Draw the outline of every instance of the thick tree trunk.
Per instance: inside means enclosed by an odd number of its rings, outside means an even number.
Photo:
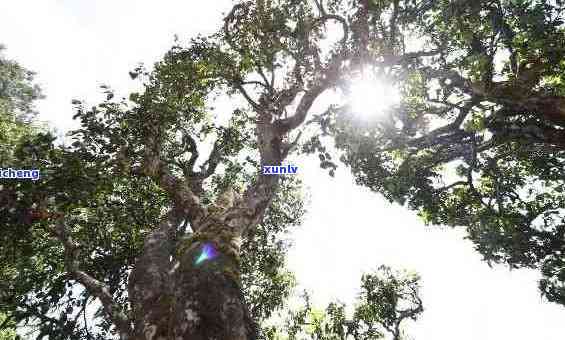
[[[251,319],[242,292],[239,282],[239,261],[230,240],[216,238],[212,240],[200,240],[192,243],[183,255],[174,276],[175,286],[173,294],[174,298],[172,311],[173,323],[172,331],[175,339],[187,339],[198,340],[221,339],[246,340],[255,339],[256,328]]]
[[[241,198],[223,199],[221,194],[213,205],[204,207],[197,196],[190,189],[190,179],[181,180],[175,177],[161,161],[154,140],[149,139],[142,173],[156,180],[172,199],[173,207],[157,228],[145,240],[143,250],[129,278],[128,291],[132,310],[131,321],[133,325],[132,338],[136,340],[249,340],[256,339],[257,329],[248,311],[239,281],[240,262],[238,240],[244,232],[260,223],[273,197],[278,185],[278,177],[259,174],[257,180],[249,186]],[[284,131],[270,123],[271,115],[264,112],[259,116],[256,128],[261,165],[280,165],[283,158],[282,135],[301,123],[315,97],[305,95],[300,106],[303,111]],[[185,220],[190,222],[193,233],[178,243],[175,239],[177,229]]]
[[[150,249],[151,245],[159,244],[158,240],[151,242],[151,238],[167,238],[163,230],[171,227],[171,223],[165,223],[146,240],[146,251],[137,264],[130,278],[130,299],[133,307],[134,339],[138,340],[233,340],[247,340],[256,339],[256,327],[249,315],[239,282],[239,250],[236,233],[230,227],[212,219],[203,231],[197,232],[181,241],[173,257],[169,255],[169,249]]]

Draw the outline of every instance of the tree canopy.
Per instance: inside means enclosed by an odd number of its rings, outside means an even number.
[[[370,26],[371,40],[383,42],[372,50],[375,70],[398,86],[404,99],[385,115],[369,122],[362,122],[350,114],[347,105],[334,108],[318,119],[325,131],[334,137],[337,148],[342,150],[341,159],[350,167],[359,183],[384,194],[387,198],[417,211],[427,223],[466,227],[469,237],[487,261],[506,263],[512,267],[540,268],[543,275],[539,288],[550,301],[565,303],[563,250],[565,246],[564,184],[565,98],[565,43],[564,6],[562,1],[487,1],[423,2],[414,9],[412,1],[378,2],[384,6],[369,15],[382,25]],[[426,42],[426,52],[403,53],[404,62],[397,62],[399,53],[411,47],[399,33],[412,28],[412,36]],[[397,36],[396,40],[377,39],[380,36]],[[387,13],[391,13],[391,22],[382,21]],[[383,56],[383,50],[392,52],[393,57]],[[409,16],[415,10],[420,11],[416,17]]]
[[[564,2],[557,0],[547,1],[315,0],[236,1],[217,33],[176,43],[150,71],[141,65],[129,73],[143,84],[143,90],[118,99],[110,87],[102,86],[107,99],[92,108],[75,99],[75,116],[82,126],[70,133],[71,145],[59,145],[48,131],[28,131],[25,124],[40,93],[28,72],[13,62],[0,59],[0,137],[7,146],[0,155],[0,167],[41,169],[41,181],[3,181],[0,190],[0,239],[0,305],[8,320],[33,330],[37,338],[64,339],[151,338],[246,339],[277,334],[257,327],[285,304],[295,281],[284,265],[290,229],[299,224],[305,212],[299,182],[290,178],[261,174],[262,166],[283,164],[293,152],[318,153],[321,167],[333,175],[339,164],[330,146],[334,144],[338,159],[351,170],[357,182],[418,212],[427,223],[466,227],[469,237],[488,261],[542,269],[541,290],[549,300],[565,304],[564,223],[565,57]],[[287,328],[289,338],[309,319],[305,332],[315,339],[379,338],[387,331],[400,340],[400,321],[417,317],[422,311],[417,275],[404,277],[383,266],[378,272],[362,277],[362,292],[352,318],[346,318],[341,304],[331,304],[325,313],[313,313],[308,304]],[[348,93],[353,80],[371,75],[398,89],[402,99],[379,116],[358,117],[347,100],[331,100],[320,115],[309,112],[325,93]],[[242,100],[222,119],[214,119],[212,102],[227,95]],[[338,31],[339,38],[327,46],[328,33]]]

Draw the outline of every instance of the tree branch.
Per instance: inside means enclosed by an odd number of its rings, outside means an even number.
[[[156,135],[155,131],[150,131],[146,137],[144,154],[144,158],[140,169],[135,172],[140,172],[156,181],[157,184],[168,194],[172,201],[175,209],[183,212],[188,217],[192,224],[197,224],[205,214],[205,210],[201,204],[199,198],[194,194],[190,188],[190,181],[187,179],[182,180],[171,173],[166,163],[161,160],[161,145],[159,139]]]
[[[195,164],[199,156],[199,152],[198,152],[196,143],[195,141],[190,134],[186,133],[184,134],[185,142],[186,142],[188,147],[187,151],[191,153],[191,156],[187,164],[189,170],[192,171]]]
[[[280,120],[276,121],[277,127],[281,134],[285,134],[289,132],[302,124],[305,120],[310,109],[314,102],[323,91],[329,87],[324,85],[319,85],[307,91],[301,99],[299,104],[293,116]]]
[[[391,15],[390,22],[389,27],[390,25],[390,38],[389,43],[391,44],[391,48],[393,46],[396,35],[396,22],[398,17],[399,11],[399,0],[394,0],[393,3],[393,11]]]
[[[325,9],[323,5],[323,0],[314,0],[316,6],[322,16],[326,15],[326,13]]]
[[[357,13],[358,19],[358,31],[360,42],[359,61],[361,65],[369,62],[369,41],[370,37],[369,22],[369,0],[358,0],[359,4],[359,9]]]
[[[341,40],[342,47],[344,47],[346,43],[349,36],[349,26],[347,23],[346,19],[341,16],[334,14],[325,14],[316,19],[311,29],[315,28],[316,25],[321,24],[325,24],[327,21],[332,20],[338,21],[342,26],[343,32],[343,36]]]
[[[480,203],[482,205],[494,215],[498,215],[494,210],[491,205],[484,202],[483,197],[474,186],[473,178],[472,174],[476,166],[478,152],[477,147],[475,142],[473,141],[472,157],[470,166],[467,172],[467,183],[471,192],[474,196]]]
[[[425,51],[411,52],[400,55],[383,55],[383,61],[378,64],[383,67],[391,66],[401,64],[405,64],[412,60],[417,58],[437,55],[442,50],[436,49],[435,50]]]
[[[215,171],[217,167],[220,163],[222,159],[223,153],[222,155],[222,150],[224,146],[223,143],[218,140],[214,142],[213,148],[207,161],[203,165],[203,169],[206,168],[201,173],[201,178],[207,178],[211,176]]]
[[[467,181],[457,181],[453,183],[452,184],[435,189],[433,189],[437,192],[440,192],[451,189],[451,188],[462,185],[466,185],[467,183]]]
[[[174,165],[181,169],[186,179],[191,179],[197,175],[194,171],[194,166],[199,156],[196,142],[189,132],[181,128],[182,136],[182,150],[175,154],[171,155],[169,163]],[[190,153],[191,155],[188,161],[177,160],[174,158],[180,157],[186,153]]]
[[[86,312],[86,308],[88,304],[88,301],[90,297],[89,293],[85,299],[85,301],[82,310],[84,326],[84,328],[86,332],[89,339],[91,339],[93,338],[88,328],[88,322]]]
[[[229,25],[230,22],[235,19],[236,11],[241,10],[247,10],[246,6],[247,4],[241,3],[235,5],[224,19],[224,25],[223,27],[224,35],[229,46],[241,54],[245,54],[245,50],[243,49],[234,42],[232,36],[230,32]]]
[[[240,80],[240,81],[234,83],[234,87],[241,93],[249,104],[256,110],[260,109],[260,105],[252,99],[242,85],[243,81]]]
[[[261,77],[263,79],[264,83],[261,83],[267,90],[271,94],[274,90],[272,86],[274,85],[270,85],[269,81],[266,76],[260,64],[255,61],[254,61],[258,73]]]
[[[70,276],[84,286],[90,294],[94,296],[100,300],[106,313],[111,321],[117,328],[120,334],[121,339],[128,339],[132,331],[131,322],[114,300],[108,287],[102,282],[97,280],[85,272],[81,271],[79,262],[80,256],[80,252],[79,245],[73,239],[67,229],[63,217],[56,222],[53,231],[56,236],[63,244],[65,252],[65,266],[68,271]]]
[[[258,81],[244,81],[240,83],[242,86],[247,85],[257,85],[262,87],[269,91],[273,91],[272,90],[271,86],[262,82]]]
[[[292,71],[295,84],[290,89],[282,90],[281,95],[286,91],[285,98],[280,101],[282,105],[295,99],[299,92],[305,91],[293,116],[271,122],[272,112],[269,111],[269,107],[264,107],[261,101],[255,102],[242,86],[243,81],[236,82],[232,85],[238,90],[257,113],[256,132],[261,166],[270,165],[279,165],[287,155],[288,151],[282,142],[283,136],[300,125],[305,121],[308,112],[316,99],[321,93],[334,84],[339,75],[338,71],[345,56],[345,49],[333,57],[326,69],[319,65],[315,69],[320,76],[316,84],[308,90],[303,90],[304,84],[300,68],[303,60],[294,56],[296,64]],[[242,198],[236,202],[221,218],[221,222],[236,229],[241,234],[251,226],[258,224],[261,220],[274,195],[279,183],[279,177],[262,174],[260,168],[256,182],[248,187]],[[307,42],[312,31],[317,26],[331,20],[339,21],[343,25],[344,33],[342,43],[344,48],[349,35],[349,28],[345,19],[341,16],[325,13],[317,19],[307,28],[303,39]],[[228,23],[235,18],[235,12],[243,7],[234,7],[226,18],[224,29],[229,44],[233,44],[228,28]],[[272,105],[276,105],[273,98],[267,98]]]

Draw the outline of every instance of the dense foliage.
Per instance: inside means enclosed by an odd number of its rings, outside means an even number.
[[[337,104],[315,119],[320,125],[324,134],[334,136],[343,161],[350,167],[359,183],[383,194],[389,199],[417,210],[427,223],[466,227],[470,238],[487,261],[506,263],[513,267],[540,268],[543,276],[539,287],[550,301],[565,303],[565,181],[565,25],[565,8],[562,1],[501,1],[381,1],[369,11],[371,49],[369,61],[364,72],[394,85],[402,95],[401,102],[388,109],[386,114],[368,119],[359,119],[347,104]],[[314,136],[304,148],[310,152],[321,150],[323,137]],[[414,45],[423,45],[419,52]]]
[[[3,326],[12,328],[15,321],[41,339],[105,339],[119,332],[122,339],[159,334],[210,337],[202,319],[220,334],[240,334],[242,339],[252,338],[254,323],[233,326],[225,316],[212,313],[230,303],[244,324],[249,317],[260,323],[284,306],[295,281],[284,265],[289,231],[304,214],[299,182],[260,174],[261,166],[283,163],[305,133],[302,151],[319,154],[320,166],[332,175],[337,167],[326,143],[329,136],[359,183],[417,211],[427,223],[464,226],[486,260],[521,267],[540,268],[545,278],[539,284],[547,299],[565,304],[565,189],[564,185],[565,113],[565,49],[564,4],[561,0],[543,1],[319,0],[311,2],[290,0],[237,1],[217,33],[176,44],[150,71],[141,66],[129,73],[143,83],[143,90],[120,99],[105,85],[106,100],[91,109],[74,100],[79,129],[70,133],[71,145],[56,145],[52,134],[28,128],[34,100],[41,96],[29,72],[10,60],[0,59],[0,167],[41,168],[42,181],[3,181],[0,190],[0,312],[8,316]],[[302,332],[315,339],[380,338],[387,331],[400,340],[400,323],[422,313],[417,276],[394,273],[384,266],[378,272],[362,277],[362,292],[352,317],[346,317],[344,306],[334,303],[323,313],[313,312],[309,304],[292,317],[285,333],[291,338]],[[322,94],[334,91],[348,94],[352,80],[371,76],[398,87],[403,99],[383,115],[361,119],[347,102],[330,102],[325,112],[307,119],[310,109]],[[200,267],[191,260],[204,243],[217,244],[221,257]],[[229,95],[243,102],[216,120],[210,103]],[[337,40],[327,44],[328,32],[339,32]],[[207,282],[222,282],[209,293]],[[265,328],[266,336],[274,337],[278,331]],[[207,306],[194,310],[194,300]],[[196,289],[185,293],[185,284]]]

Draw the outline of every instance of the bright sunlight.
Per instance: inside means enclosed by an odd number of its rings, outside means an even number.
[[[378,78],[371,72],[364,72],[363,74],[352,79],[349,89],[349,102],[354,113],[365,117],[372,117],[383,113],[392,106],[396,104],[400,101],[400,95],[397,89]]]

